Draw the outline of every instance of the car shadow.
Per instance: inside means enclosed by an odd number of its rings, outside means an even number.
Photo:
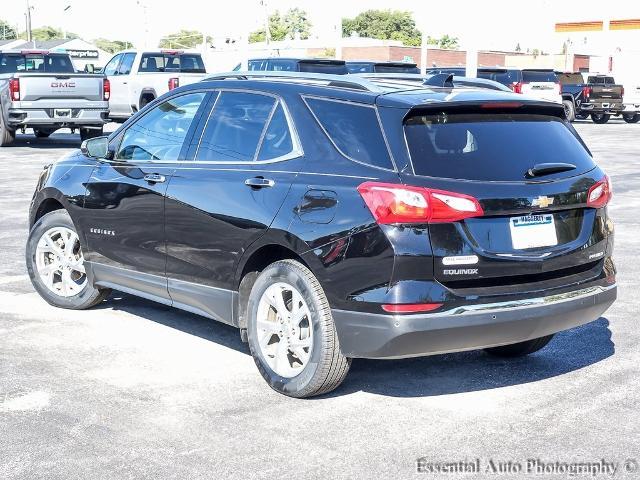
[[[479,391],[534,382],[565,374],[599,362],[613,355],[615,351],[608,320],[602,317],[588,324],[560,333],[542,350],[523,358],[505,359],[491,356],[480,350],[397,360],[376,360],[354,359],[349,373],[344,383],[336,390],[319,398],[342,396],[361,391],[392,397],[425,397]],[[109,299],[96,308],[110,308],[127,312],[249,355],[248,345],[241,342],[237,328],[190,313],[125,294],[114,292]]]
[[[25,148],[25,147],[41,149],[67,148],[79,148],[81,143],[79,134],[63,133],[54,133],[46,138],[38,138],[32,134],[27,133],[25,134],[17,134],[15,140],[10,144],[2,148]]]

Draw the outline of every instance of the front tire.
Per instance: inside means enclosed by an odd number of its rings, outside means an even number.
[[[600,113],[592,113],[591,116],[592,121],[597,124],[606,124],[609,120],[611,115],[610,114]]]
[[[623,120],[627,123],[638,123],[640,120],[640,113],[635,113],[633,114],[623,114]]]
[[[507,345],[489,348],[485,349],[486,352],[494,356],[509,358],[522,357],[538,351],[544,347],[550,342],[554,335],[553,334],[548,336],[538,338],[523,342]]]
[[[28,274],[35,289],[43,299],[53,306],[77,310],[90,308],[103,301],[111,292],[107,289],[98,289],[91,284],[87,277],[80,242],[74,225],[68,213],[64,210],[56,210],[45,215],[36,222],[30,232],[26,248],[26,262]]]
[[[250,293],[247,309],[248,316],[247,327],[249,347],[257,367],[263,377],[274,390],[285,395],[298,398],[305,398],[327,393],[338,387],[347,375],[352,360],[340,353],[340,348],[328,301],[320,284],[311,271],[299,262],[292,260],[282,260],[272,264],[259,275]]]

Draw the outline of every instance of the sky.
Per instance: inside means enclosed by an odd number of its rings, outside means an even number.
[[[432,37],[447,34],[460,38],[462,44],[473,41],[481,49],[496,49],[513,50],[518,42],[523,48],[551,50],[558,43],[553,31],[554,23],[560,21],[596,20],[603,9],[603,0],[530,0],[526,2],[495,0],[456,0],[452,2],[428,0],[374,0],[360,1],[338,0],[266,0],[268,12],[298,7],[308,11],[315,33],[322,36],[328,33],[341,17],[351,17],[366,9],[389,8],[412,11],[420,28],[424,28]],[[199,30],[213,37],[239,36],[263,24],[265,9],[258,0],[29,0],[32,7],[32,28],[47,25],[56,26],[78,34],[86,40],[100,37],[131,41],[141,47],[145,35],[153,43],[163,36],[184,28]],[[606,2],[606,11],[614,18],[640,18],[640,0],[614,0]],[[5,0],[0,16],[23,31],[27,0]]]

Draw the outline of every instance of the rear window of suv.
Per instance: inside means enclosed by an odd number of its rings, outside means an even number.
[[[139,68],[139,72],[171,72],[194,73],[206,73],[205,67],[201,56],[197,54],[179,54],[147,53],[142,55]]]
[[[566,178],[591,170],[595,165],[589,153],[577,137],[560,118],[543,115],[523,114],[442,114],[433,115],[420,115],[409,117],[405,123],[405,133],[415,173],[422,176],[480,181],[522,181],[528,169],[539,163],[553,163],[558,162],[575,164],[576,169],[547,176],[545,178]]]
[[[558,81],[555,72],[551,71],[534,71],[523,70],[522,72],[523,82],[550,82],[554,83]]]
[[[52,54],[47,55],[39,54],[0,54],[0,74],[22,72],[37,72],[60,73],[74,73],[75,69],[73,63],[68,55]]]

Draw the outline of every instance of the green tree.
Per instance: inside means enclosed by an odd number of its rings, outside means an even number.
[[[427,37],[427,45],[434,45],[442,49],[448,49],[457,50],[459,47],[459,39],[456,37],[450,37],[449,35],[445,35],[439,38]]]
[[[354,32],[363,37],[382,39],[400,40],[404,45],[417,46],[421,44],[421,33],[416,27],[415,21],[410,12],[406,11],[393,10],[368,10],[359,14],[353,18],[343,18],[342,23],[342,27],[343,37],[350,37]]]
[[[191,48],[203,44],[203,33],[196,30],[187,30],[183,29],[178,32],[166,36],[162,38],[159,44],[159,48]],[[208,43],[212,41],[212,37],[206,36],[206,42]]]
[[[114,53],[130,48],[134,48],[132,42],[117,40],[110,40],[102,38],[99,38],[92,41],[97,47],[110,53]]]
[[[45,26],[33,29],[32,30],[32,40],[43,41],[64,39],[66,34],[66,39],[71,39],[80,38],[77,34],[70,32],[64,32],[63,30],[50,26]],[[24,31],[20,36],[21,38],[26,39],[28,34]]]
[[[12,40],[17,39],[17,33],[15,29],[7,22],[1,19],[0,20],[0,39],[5,40]]]
[[[301,39],[309,39],[312,24],[308,18],[307,12],[299,8],[291,8],[282,16],[278,10],[269,16],[269,27],[270,39],[276,41],[284,40],[288,38],[294,39],[298,33]],[[262,28],[250,33],[249,42],[252,43],[265,41],[266,37],[264,28]]]

